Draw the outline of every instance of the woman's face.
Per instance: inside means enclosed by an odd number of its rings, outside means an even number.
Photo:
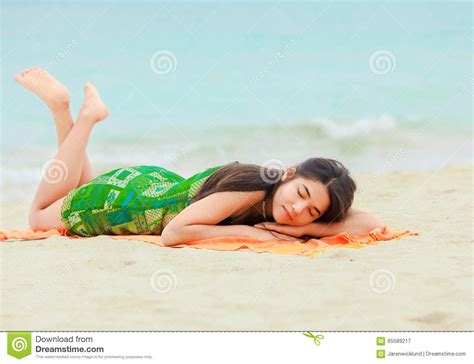
[[[330,206],[330,199],[327,188],[320,181],[316,181],[297,176],[293,177],[294,173],[294,169],[288,169],[281,178],[285,183],[279,186],[275,192],[272,203],[272,214],[275,221],[280,224],[293,225],[299,226],[309,224],[323,215]]]

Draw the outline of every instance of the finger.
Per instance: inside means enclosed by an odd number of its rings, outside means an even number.
[[[284,232],[274,228],[268,228],[270,229],[266,229],[268,230],[272,233],[276,235],[283,234],[287,235]]]
[[[280,226],[273,226],[268,228],[271,229],[271,230],[280,232],[284,234],[288,234],[288,233],[290,230],[284,227]]]
[[[257,225],[268,226],[266,227],[277,225],[276,223],[268,222],[262,222],[255,225]]]
[[[255,227],[265,229],[273,230],[277,231],[277,226],[268,224],[269,223],[264,223],[266,224],[258,224],[254,225]]]
[[[295,237],[280,233],[277,233],[277,236],[286,240],[294,240],[298,238],[295,238]]]

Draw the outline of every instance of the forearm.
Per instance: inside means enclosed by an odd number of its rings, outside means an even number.
[[[324,237],[336,235],[340,233],[359,234],[365,234],[375,229],[384,227],[384,225],[375,215],[368,213],[356,213],[346,218],[340,222],[327,223],[321,222],[316,222],[309,224],[306,233],[309,235],[317,237]]]
[[[259,233],[261,235],[261,230],[252,226],[244,225],[188,225],[181,227],[174,227],[167,230],[168,226],[162,231],[161,242],[166,246],[170,246],[189,242],[204,239],[227,236],[240,236],[244,237],[257,238]]]

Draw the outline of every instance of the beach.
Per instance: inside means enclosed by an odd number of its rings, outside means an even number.
[[[473,166],[448,164],[438,170],[369,172],[355,174],[358,189],[353,206],[371,211],[392,227],[421,233],[421,235],[383,242],[360,249],[339,248],[322,253],[313,258],[265,253],[259,254],[246,250],[227,252],[188,248],[166,248],[142,242],[104,238],[76,239],[57,237],[33,241],[5,241],[0,243],[2,262],[2,281],[1,330],[28,331],[59,330],[273,330],[277,331],[412,330],[472,330],[472,225],[473,219],[472,186]],[[27,228],[28,203],[3,202],[0,229]],[[155,279],[157,274],[163,274],[162,288],[157,289]]]
[[[88,239],[49,238],[39,241],[0,241],[2,298],[0,308],[0,330],[294,330],[298,331],[391,330],[472,330],[473,175],[472,142],[472,4],[467,2],[354,3],[350,2],[222,2],[196,3],[166,2],[117,3],[103,2],[4,2],[2,6],[2,76],[0,192],[0,230],[28,227],[28,210],[47,166],[56,154],[70,117],[52,119],[50,93],[40,99],[14,81],[13,76],[30,67],[42,67],[67,87],[72,120],[76,121],[84,99],[83,86],[88,81],[96,86],[111,116],[95,125],[86,149],[95,177],[117,168],[149,165],[164,167],[186,178],[206,169],[236,161],[285,170],[313,157],[332,158],[348,167],[358,186],[353,207],[372,212],[390,227],[422,234],[358,248],[334,248],[311,258],[293,255],[258,254],[248,250],[220,251],[190,248],[166,248],[144,242],[97,237]]]

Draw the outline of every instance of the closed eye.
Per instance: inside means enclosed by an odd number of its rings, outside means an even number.
[[[315,217],[316,217],[316,216],[312,214],[311,209],[312,208],[308,208],[308,209],[310,216]],[[304,199],[304,198],[301,193],[299,189],[298,192],[298,193],[300,197]]]

